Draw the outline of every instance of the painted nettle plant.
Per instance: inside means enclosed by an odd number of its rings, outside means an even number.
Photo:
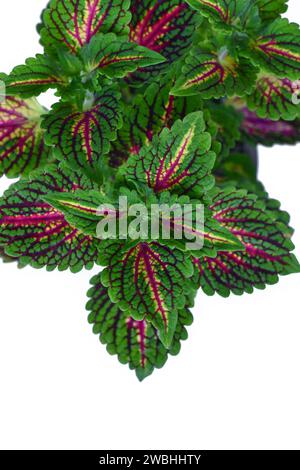
[[[121,363],[128,364],[141,380],[164,365],[169,355],[177,355],[193,319],[191,312],[198,288],[208,295],[248,294],[277,282],[280,275],[300,272],[300,266],[294,255],[288,214],[281,210],[279,202],[270,198],[256,176],[255,154],[257,145],[294,144],[300,140],[299,82],[300,74],[300,27],[281,16],[287,9],[287,0],[51,0],[43,11],[38,30],[44,51],[0,77],[7,91],[0,104],[0,174],[17,179],[0,199],[0,256],[7,262],[16,260],[19,266],[76,272],[99,265],[100,273],[92,277],[87,306],[89,321],[109,353],[117,355]],[[58,101],[47,111],[36,97],[53,88]],[[155,221],[156,233],[149,234],[151,220],[131,208],[160,209]],[[165,209],[188,209],[188,217],[179,217]],[[119,205],[120,198],[128,203],[129,210]],[[200,206],[203,224],[197,224]],[[128,224],[135,228],[130,236]]]

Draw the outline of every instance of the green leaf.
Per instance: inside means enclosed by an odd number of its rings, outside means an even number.
[[[110,247],[106,247],[105,251],[102,255],[101,263],[109,266],[103,271],[101,278],[103,283],[108,289],[112,301],[117,303],[122,310],[129,313],[136,320],[149,320],[158,331],[160,339],[167,348],[171,345],[177,323],[178,313],[186,304],[187,296],[192,288],[188,285],[187,279],[193,272],[191,260],[181,251],[177,249],[171,249],[156,242],[147,243],[143,242],[137,244],[123,252],[120,242],[111,242]]]
[[[288,7],[287,2],[289,1],[287,0],[256,0],[256,3],[259,9],[260,17],[265,21],[270,21],[275,19],[283,13],[287,11]]]
[[[86,308],[90,313],[88,318],[89,323],[93,325],[93,332],[100,336],[101,343],[107,345],[107,351],[111,354],[117,354],[119,361],[123,364],[129,364],[130,369],[135,371],[139,380],[143,380],[153,372],[155,368],[159,368],[163,367],[167,360],[169,354],[176,355],[179,353],[181,346],[181,341],[187,339],[187,333],[186,326],[192,325],[193,317],[188,308],[184,308],[178,312],[178,320],[172,344],[169,350],[164,347],[159,338],[157,331],[151,324],[145,320],[136,320],[126,312],[122,311],[117,304],[113,304],[110,299],[107,288],[103,286],[100,274],[91,279],[91,288],[88,292],[89,301]]]
[[[278,275],[300,272],[300,266],[292,252],[294,246],[290,239],[292,231],[288,225],[288,219],[285,213],[281,213],[278,209],[278,203],[275,205],[253,195],[244,190],[237,190],[229,188],[223,190],[215,190],[212,197],[211,208],[215,218],[241,240],[245,248],[244,252],[237,252],[231,253],[219,252],[217,258],[194,259],[195,271],[194,280],[197,286],[201,286],[206,294],[212,295],[216,292],[225,297],[232,293],[239,295],[253,292],[254,288],[264,289],[267,284],[275,284],[278,280]]]
[[[64,214],[66,220],[73,226],[82,232],[97,238],[97,226],[103,217],[107,217],[110,213],[112,217],[116,218],[118,214],[118,208],[114,208],[112,201],[97,190],[83,191],[85,190],[77,190],[72,193],[63,192],[55,193],[51,193],[43,197],[43,200],[50,204],[50,205]]]
[[[176,74],[178,71],[178,67],[173,67],[170,72],[162,77],[159,82],[153,83],[146,88],[145,93],[136,95],[131,105],[126,106],[124,114],[124,124],[118,133],[118,138],[113,144],[113,148],[111,154],[111,162],[113,166],[118,166],[123,162],[127,161],[131,154],[138,154],[142,147],[151,142],[155,134],[159,134],[165,126],[170,128],[177,119],[183,119],[187,114],[200,110],[202,106],[201,98],[189,97],[175,97],[170,95],[170,91],[176,79]]]
[[[138,44],[161,54],[165,57],[166,62],[146,69],[141,69],[131,77],[131,83],[135,81],[145,82],[151,75],[154,79],[160,71],[165,69],[183,56],[192,43],[197,19],[195,12],[189,8],[187,4],[181,0],[141,0],[139,1],[131,2],[131,8],[132,18],[130,24],[130,40]]]
[[[119,195],[127,195],[127,208],[123,208],[96,190],[89,191],[78,190],[72,193],[52,193],[42,199],[64,214],[66,220],[73,226],[85,234],[90,235],[96,238],[101,238],[100,234],[97,229],[101,220],[107,224],[112,221],[115,233],[110,234],[110,238],[114,239],[119,235],[130,244],[137,239],[132,239],[129,229],[130,223],[136,221],[136,217],[130,215],[130,209],[134,203],[142,204],[147,212],[147,230],[139,234],[139,241],[145,241],[158,240],[163,244],[176,247],[184,251],[191,251],[194,256],[199,255],[217,256],[217,250],[233,251],[243,249],[243,244],[227,230],[220,225],[212,216],[210,211],[197,201],[192,200],[187,196],[171,195],[166,191],[158,198],[148,195],[145,201],[135,192],[121,191]],[[127,230],[119,232],[119,223],[122,218],[126,222]],[[157,210],[156,214],[152,211],[154,204]]]
[[[252,41],[249,51],[244,51],[247,55],[265,70],[279,78],[287,78],[293,80],[298,80],[300,73],[300,33],[299,26],[295,23],[291,23],[285,18],[280,18],[267,24],[261,31],[257,38]]]
[[[37,96],[46,91],[53,88],[56,89],[68,85],[68,81],[66,77],[62,75],[60,70],[58,70],[56,65],[45,55],[37,54],[36,57],[27,59],[24,65],[20,65],[14,68],[9,75],[1,74],[0,78],[5,83],[7,96],[15,96],[17,95],[24,98],[28,98],[33,96]]]
[[[103,162],[103,157],[109,152],[110,146],[110,141],[116,139],[116,131],[122,124],[122,120],[120,106],[120,96],[112,86],[106,86],[99,94],[92,96],[88,107],[79,109],[75,104],[67,103],[60,103],[53,105],[52,109],[44,120],[42,125],[46,130],[46,138],[48,143],[56,146],[58,151],[58,157],[67,162],[71,167],[79,169],[87,174],[93,179],[98,179],[101,172],[101,162]]]
[[[128,31],[128,24],[130,20],[130,14],[128,10],[131,2],[127,0],[52,0],[43,13],[43,27],[39,27],[41,35],[42,43],[47,49],[60,48],[64,47],[73,53],[75,53],[79,50],[101,31],[103,33],[112,32],[119,34],[126,34]]]
[[[84,47],[81,52],[81,56],[85,65],[86,71],[89,73],[97,72],[112,78],[120,78],[124,77],[130,73],[135,71],[140,67],[146,67],[160,63],[165,61],[164,57],[158,53],[147,48],[127,41],[123,38],[118,38],[114,33],[108,34],[100,34],[94,37],[89,44]]]
[[[0,176],[5,175],[12,178],[22,175],[28,175],[32,170],[45,165],[49,158],[50,148],[45,145],[44,140],[44,131],[40,128],[41,116],[47,111],[33,98],[26,100],[15,97],[7,97],[4,101],[0,103]]]
[[[159,216],[156,214],[152,216],[152,229],[156,218],[156,229],[159,224],[160,243],[170,246],[174,246],[184,251],[189,252],[194,256],[202,256],[207,255],[212,257],[217,255],[218,251],[222,250],[227,251],[238,251],[243,250],[243,246],[237,238],[215,220],[210,210],[199,201],[191,199],[187,196],[183,196],[171,195],[167,192],[163,192],[157,200],[157,204],[160,209]]]
[[[77,79],[76,81],[78,82],[78,78],[80,77],[81,84],[85,85],[83,73],[83,63],[81,58],[79,54],[75,55],[65,49],[61,48],[62,49],[57,50],[55,55],[55,59],[53,59],[56,65],[62,72],[64,74],[68,77]],[[72,88],[74,85],[74,81],[69,83]],[[64,94],[66,93],[66,90],[63,90]]]
[[[194,48],[188,55],[180,76],[171,92],[172,95],[179,96],[188,96],[200,94],[201,98],[205,99],[216,98],[235,95],[242,96],[248,92],[253,88],[257,74],[257,70],[248,59],[243,57],[237,58],[233,58],[225,47],[217,53],[205,53],[199,48]]]
[[[63,214],[46,203],[43,198],[53,192],[71,191],[78,188],[91,189],[95,186],[87,178],[64,167],[56,168],[51,166],[45,170],[33,173],[30,179],[23,179],[11,186],[0,200],[0,245],[5,245],[5,253],[12,257],[19,258],[19,264],[23,266],[28,264],[36,268],[46,267],[50,271],[55,269],[64,270],[68,268],[73,272],[79,272],[84,266],[90,270],[98,259],[98,248],[99,242],[91,237],[82,234],[67,222]]]
[[[256,112],[259,117],[264,118],[268,118],[273,120],[284,119],[291,120],[300,115],[299,105],[295,104],[293,97],[295,95],[298,99],[299,87],[299,83],[297,86],[287,78],[281,79],[268,74],[261,74],[258,79],[254,90],[251,94],[247,96],[247,105],[249,109]]]
[[[252,28],[259,23],[260,20],[257,7],[254,5],[252,0],[186,0],[192,7],[201,12],[202,15],[209,19],[214,25],[224,28],[232,28],[244,31],[246,28]]]
[[[210,151],[211,143],[211,138],[209,133],[205,132],[205,125],[202,112],[198,112],[189,114],[183,121],[177,120],[171,130],[165,128],[158,137],[155,135],[150,145],[143,147],[138,155],[132,155],[128,162],[125,175],[128,180],[134,182],[139,182],[152,188],[154,192],[158,193],[162,191],[173,191],[181,194],[189,192],[198,195],[202,194],[213,186],[214,182],[211,172],[215,162],[215,156],[214,152]]]

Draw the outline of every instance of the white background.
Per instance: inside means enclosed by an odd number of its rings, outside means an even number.
[[[133,373],[106,352],[86,321],[85,296],[92,273],[85,272],[75,275],[28,268],[19,271],[15,265],[0,264],[1,294],[0,331],[0,443],[1,449],[215,449],[300,449],[300,377],[299,372],[300,342],[299,275],[282,278],[279,284],[251,295],[226,299],[199,294],[194,312],[195,321],[179,356],[170,359],[165,367],[140,384]],[[1,0],[0,70],[6,72],[40,50],[34,27],[47,0]],[[283,208],[292,214],[292,225],[297,229],[294,238],[300,256],[300,147],[278,147],[260,150],[260,176],[272,196],[282,201]],[[300,23],[300,8],[298,0],[290,0],[289,18]],[[0,181],[1,191],[10,184],[5,178]]]

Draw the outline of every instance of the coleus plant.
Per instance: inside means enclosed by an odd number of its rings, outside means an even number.
[[[6,263],[16,259],[20,267],[28,265],[38,268],[78,271],[100,265],[105,269],[92,278],[88,298],[89,321],[109,352],[135,371],[140,381],[164,364],[169,355],[177,354],[193,319],[191,312],[197,290],[226,297],[231,293],[241,295],[277,282],[280,275],[300,272],[300,266],[294,255],[288,214],[281,210],[278,202],[270,198],[256,178],[256,169],[251,159],[253,144],[297,143],[300,134],[297,80],[300,76],[300,28],[281,16],[287,9],[287,0],[137,0],[51,0],[44,10],[38,30],[44,51],[0,77],[6,88],[6,95],[0,105],[0,174],[19,179],[4,194],[0,201],[0,255]],[[131,240],[122,236],[106,239],[97,235],[98,221],[108,216],[120,195],[143,205],[174,203],[180,205],[198,202],[204,205],[205,223],[202,231],[203,245],[196,251],[188,249],[186,243],[176,237],[179,221],[172,219],[169,239],[147,237]],[[36,97],[53,88],[58,100],[49,111],[40,104]]]

